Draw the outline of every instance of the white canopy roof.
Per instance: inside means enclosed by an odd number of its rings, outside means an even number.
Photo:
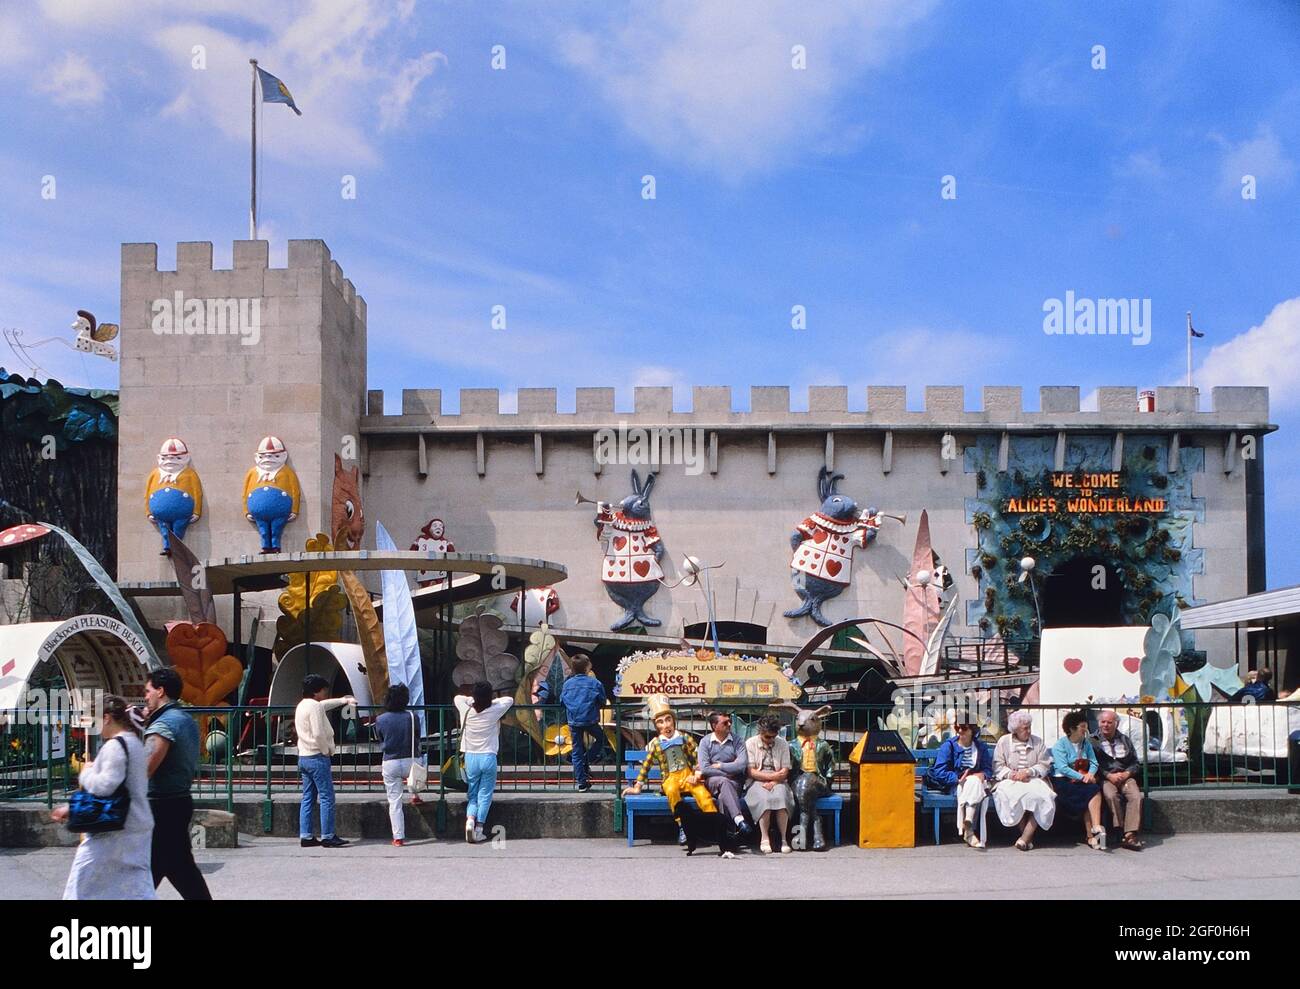
[[[75,698],[79,690],[97,689],[135,699],[142,698],[144,678],[148,671],[149,651],[141,639],[121,621],[104,615],[86,614],[62,621],[40,622],[0,626],[0,711],[27,708],[26,689],[32,675],[42,663],[53,657],[58,664],[66,685]]]

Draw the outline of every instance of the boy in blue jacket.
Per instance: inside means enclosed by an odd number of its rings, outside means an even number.
[[[605,690],[599,679],[590,674],[590,660],[579,655],[570,661],[572,675],[565,680],[559,698],[564,707],[572,741],[571,758],[574,770],[577,792],[587,792],[592,788],[589,779],[589,762],[593,753],[598,753],[603,746],[604,736],[600,723],[601,709],[607,701]],[[543,703],[549,703],[549,684],[544,683],[538,691],[538,698]],[[589,733],[596,740],[591,750],[587,748],[586,737]]]

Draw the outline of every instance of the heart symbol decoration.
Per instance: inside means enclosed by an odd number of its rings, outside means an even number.
[[[627,545],[627,539],[622,536],[618,536],[613,539],[614,549],[620,551]]]
[[[1063,665],[1068,673],[1072,674],[1076,674],[1082,669],[1083,663],[1081,659],[1075,657],[1065,658]]]
[[[821,529],[814,530],[813,538],[816,543],[820,544],[826,541],[828,535],[826,531]]]
[[[1140,658],[1131,656],[1123,658],[1123,667],[1130,673],[1137,673],[1140,667]]]
[[[837,575],[843,567],[840,561],[832,559],[828,559],[826,563],[826,570],[829,575],[833,577]]]
[[[639,576],[644,578],[648,574],[650,567],[649,562],[644,560],[633,562],[633,569]]]

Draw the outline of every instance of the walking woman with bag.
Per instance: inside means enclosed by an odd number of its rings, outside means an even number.
[[[376,719],[373,731],[382,744],[382,776],[387,796],[393,845],[401,847],[405,840],[405,828],[402,798],[404,788],[410,780],[414,804],[419,802],[417,787],[413,785],[424,770],[419,751],[419,722],[416,714],[408,710],[409,688],[405,685],[392,685],[388,692],[385,712]]]
[[[144,721],[120,696],[107,695],[103,703],[102,742],[96,759],[85,763],[80,775],[80,790],[68,805],[55,809],[52,819],[83,835],[64,890],[64,900],[117,899],[156,899],[151,867],[151,846],[154,821],[148,798],[147,758],[139,733]]]

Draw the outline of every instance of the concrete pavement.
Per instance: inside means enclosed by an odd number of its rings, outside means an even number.
[[[677,897],[788,898],[1010,898],[1293,899],[1300,897],[1300,833],[1237,833],[1150,837],[1146,852],[1095,852],[1082,845],[1048,845],[1025,854],[1007,846],[978,851],[954,843],[897,850],[862,850],[849,846],[828,852],[721,859],[706,849],[689,858],[671,844],[640,845],[629,850],[621,839],[517,839],[473,847],[451,840],[420,840],[400,849],[381,841],[364,841],[343,850],[301,849],[295,839],[241,837],[239,849],[198,851],[196,856],[215,897],[222,899],[448,898],[591,898],[645,899],[672,887]],[[66,848],[0,850],[0,898],[21,899],[59,898],[74,852]],[[176,896],[164,883],[164,899]]]

